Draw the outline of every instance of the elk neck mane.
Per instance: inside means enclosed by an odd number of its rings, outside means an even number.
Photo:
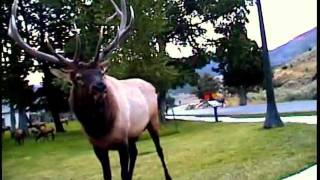
[[[77,118],[79,120],[88,136],[95,139],[99,139],[103,137],[112,131],[115,120],[116,122],[118,107],[113,92],[108,90],[105,97],[103,101],[99,103],[95,103],[93,97],[88,94],[79,93],[73,85],[70,96],[70,103],[71,107]]]

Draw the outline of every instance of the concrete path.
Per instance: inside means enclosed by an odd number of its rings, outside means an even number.
[[[315,100],[305,100],[303,101],[296,101],[277,103],[277,106],[278,112],[282,113],[289,112],[298,112],[317,111],[317,101]],[[217,109],[218,113],[218,115],[226,115],[224,116],[232,115],[253,114],[258,114],[265,113],[266,111],[266,104],[252,104],[244,106],[227,107],[221,108],[223,107]],[[214,114],[214,112],[213,108],[208,107],[210,108],[191,110],[186,110],[184,109],[188,106],[186,105],[182,105],[173,108],[175,114],[178,115],[192,115],[209,116]],[[172,109],[168,109],[168,114],[172,114]]]
[[[299,173],[284,179],[282,180],[317,180],[317,165],[315,165]]]
[[[282,180],[317,180],[317,165],[315,165],[299,173],[284,179]],[[313,124],[317,124],[317,116],[296,116],[292,117],[281,117],[281,120],[285,123],[300,123]],[[241,123],[250,122],[264,122],[265,118],[237,118],[223,117],[219,117],[218,120],[224,122],[237,122]],[[211,122],[215,122],[215,121],[214,117],[207,117],[187,116],[176,116],[176,119],[192,121],[200,121]],[[173,119],[173,116],[166,116],[167,119]]]
[[[281,120],[285,123],[291,122],[296,123],[316,124],[317,124],[317,116],[293,116],[291,117],[281,117]],[[218,117],[218,120],[224,122],[237,122],[241,123],[246,122],[264,122],[265,120],[265,118],[240,118],[222,117]],[[175,116],[175,118],[180,120],[195,121],[214,122],[216,122],[215,121],[214,117],[204,117],[192,116],[188,115],[190,116]],[[169,115],[167,115],[166,118],[169,119],[173,119],[173,116]]]

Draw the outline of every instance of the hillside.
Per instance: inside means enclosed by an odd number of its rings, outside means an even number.
[[[303,85],[306,85],[312,82],[312,79],[316,77],[315,76],[317,72],[317,64],[316,60],[317,58],[317,54],[316,50],[312,50],[312,51],[304,53],[296,58],[291,62],[284,65],[275,69],[274,72],[274,84],[277,88],[279,86],[286,87],[290,88],[297,87],[297,88]]]
[[[273,83],[275,88],[275,94],[277,102],[296,100],[316,99],[317,95],[317,85],[316,80],[317,68],[317,52],[315,48],[314,50],[306,52],[298,56],[288,63],[285,64],[274,69],[273,79]],[[261,91],[257,93],[248,93],[249,103],[256,103],[260,102],[265,101],[265,91]]]
[[[317,27],[314,28],[296,37],[289,41],[285,44],[275,49],[271,50],[269,50],[269,54],[272,68],[273,67],[281,65],[282,65],[292,60],[303,53],[315,48],[317,44]]]

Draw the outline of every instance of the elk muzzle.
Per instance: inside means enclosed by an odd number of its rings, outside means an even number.
[[[99,81],[100,82],[95,82],[91,87],[91,91],[93,94],[95,102],[96,101],[101,100],[105,97],[106,91],[106,86],[103,82]]]
[[[92,90],[99,93],[104,93],[106,89],[106,85],[102,82],[98,82],[96,83],[92,86]]]

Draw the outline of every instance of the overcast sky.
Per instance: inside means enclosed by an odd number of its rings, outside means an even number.
[[[268,46],[269,50],[274,49],[284,44],[299,35],[317,26],[317,0],[261,0],[261,4],[263,13],[266,32]],[[249,22],[247,26],[248,34],[249,38],[255,40],[260,47],[261,43],[261,39],[257,10],[256,6],[250,7]],[[175,47],[171,45],[168,45],[167,50],[170,56],[175,57],[190,56],[191,52],[190,48],[181,49],[181,52]],[[31,84],[38,84],[41,80],[41,74],[37,73],[32,75],[28,78]],[[212,31],[208,31],[207,34],[209,36],[214,36]]]

